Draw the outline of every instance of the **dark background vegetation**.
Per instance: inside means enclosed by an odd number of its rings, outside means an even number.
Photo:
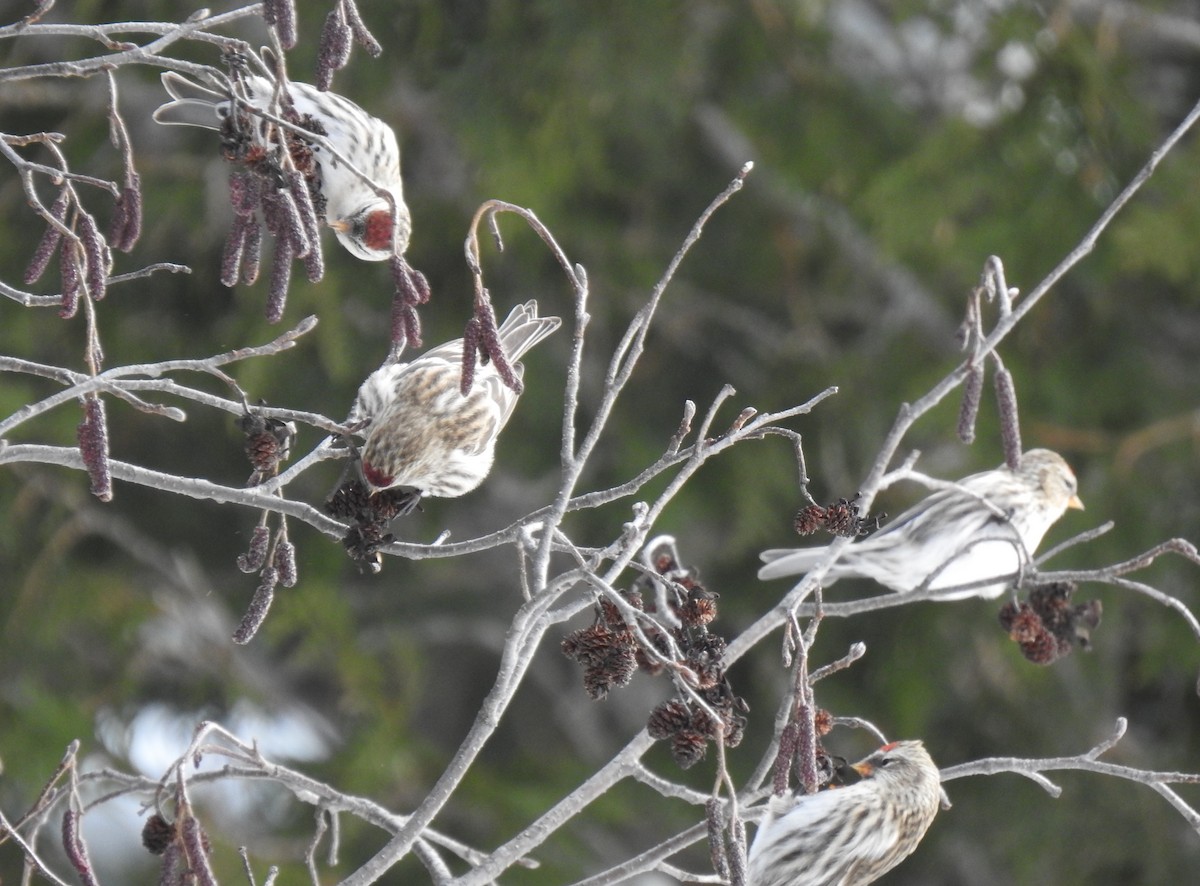
[[[960,361],[954,333],[988,254],[1003,258],[1010,285],[1030,290],[1073,246],[1200,94],[1196,4],[881,2],[360,2],[363,16],[387,50],[379,61],[359,52],[334,87],[399,128],[414,231],[408,259],[429,276],[435,298],[422,312],[428,344],[460,335],[472,294],[461,248],[472,211],[490,197],[532,208],[591,278],[585,413],[598,398],[606,357],[701,210],[749,158],[758,162],[744,192],[717,214],[667,294],[643,360],[584,483],[594,489],[627,479],[661,453],[688,397],[704,405],[728,382],[739,392],[726,411],[787,408],[834,384],[841,393],[790,425],[803,434],[814,496],[824,502],[856,491],[902,401],[914,400]],[[296,766],[403,813],[423,797],[457,745],[491,683],[506,624],[521,600],[511,555],[387,563],[379,576],[360,576],[336,542],[293,524],[302,581],[279,596],[264,630],[247,650],[227,640],[256,583],[235,568],[257,514],[121,484],[109,506],[90,500],[83,474],[35,466],[0,473],[0,804],[11,819],[27,807],[73,737],[93,762],[128,768],[134,715],[157,702],[189,723],[252,705],[266,716],[298,708],[325,731],[327,756]],[[1200,354],[1200,230],[1197,140],[1187,138],[1083,262],[1029,316],[1000,349],[1016,380],[1026,443],[1059,449],[1076,468],[1087,512],[1065,517],[1045,546],[1112,518],[1115,531],[1061,556],[1052,566],[1102,567],[1173,536],[1200,539],[1196,436]],[[1155,770],[1200,770],[1200,645],[1177,615],[1143,597],[1101,586],[1081,590],[1105,606],[1094,649],[1043,669],[1026,662],[997,626],[995,601],[922,604],[822,626],[815,665],[865,640],[867,658],[819,686],[818,702],[839,714],[864,716],[895,737],[922,737],[942,766],[992,755],[1049,756],[1084,751],[1126,715],[1132,728],[1110,759]],[[892,884],[1180,883],[1200,867],[1200,837],[1150,789],[1094,775],[1062,775],[1059,800],[1014,775],[950,783],[952,802],[915,856],[883,881]],[[227,218],[224,169],[211,133],[155,127],[148,116],[163,97],[153,68],[127,68],[117,75],[146,193],[147,233],[116,271],[175,260],[194,270],[113,288],[99,312],[108,365],[193,356],[268,340],[264,284],[228,291],[216,281]],[[494,741],[435,825],[484,849],[510,837],[625,745],[670,686],[643,676],[602,704],[586,700],[576,665],[546,647]],[[779,438],[744,445],[706,467],[660,522],[722,598],[718,630],[731,637],[772,605],[788,586],[755,580],[758,550],[793,543],[789,521],[800,500],[790,448]],[[316,312],[321,325],[292,352],[235,367],[243,388],[271,403],[343,417],[361,380],[387,353],[388,269],[355,261],[328,239],[324,282],[294,281],[284,325]],[[427,542],[447,527],[460,540],[504,525],[544,501],[555,487],[565,333],[528,357],[528,390],[501,444],[496,473],[481,490],[398,523],[401,538]],[[560,884],[598,870],[700,819],[701,811],[626,783],[540,850],[541,870],[508,874],[504,882]],[[109,403],[114,457],[236,485],[248,471],[232,420],[192,405],[180,426]],[[74,169],[114,177],[120,161],[107,142],[102,80],[12,83],[0,95],[4,131],[62,130]],[[209,822],[227,882],[236,882],[234,846],[248,841],[257,859],[285,865],[290,883],[313,822],[306,806],[272,801],[249,820],[215,805]],[[570,314],[569,286],[537,238],[509,216],[504,255],[485,248],[486,279],[500,311],[535,296],[546,313]],[[995,409],[986,399],[975,445],[958,442],[952,401],[918,423],[906,443],[928,473],[955,478],[1001,461]],[[752,707],[750,728],[729,764],[743,778],[760,759],[786,681],[774,635],[730,673]],[[2,352],[82,369],[82,324],[5,302],[0,330]],[[0,176],[0,269],[15,285],[42,228],[25,209],[17,176]],[[190,10],[174,3],[64,2],[50,20],[176,19]],[[83,40],[0,42],[8,66],[96,52]],[[1166,559],[1140,577],[1196,606],[1197,568]],[[301,44],[288,59],[293,78],[310,79],[324,9],[301,8]],[[14,440],[71,444],[79,414],[66,407],[22,429]],[[616,506],[567,523],[580,545],[609,540],[630,511]],[[380,832],[347,820],[336,880],[383,843]],[[50,392],[48,384],[9,374],[0,385],[0,415]],[[319,503],[341,469],[331,462],[288,490]],[[854,758],[872,745],[867,736],[837,731],[828,746]],[[893,488],[877,506],[897,514],[918,490]],[[133,810],[121,824],[131,865],[140,858]],[[0,881],[19,880],[18,853],[2,848]],[[216,64],[211,47],[180,45],[187,58]],[[712,760],[688,774],[696,788],[711,786]],[[410,859],[392,882],[420,879]],[[869,591],[846,581],[833,598]],[[663,748],[649,762],[674,774]],[[300,453],[321,438],[302,429]]]

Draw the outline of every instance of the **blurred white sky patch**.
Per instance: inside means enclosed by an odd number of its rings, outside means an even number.
[[[228,716],[213,718],[232,733],[247,742],[255,741],[263,755],[275,761],[311,762],[326,759],[332,749],[324,723],[316,720],[301,709],[289,708],[269,712],[253,702],[241,700],[235,703]],[[209,718],[202,712],[180,712],[160,702],[143,707],[129,722],[125,739],[125,755],[138,772],[157,779],[186,749],[199,722]],[[215,760],[203,762],[201,769],[219,768],[224,762]]]
[[[135,772],[157,781],[187,749],[200,722],[212,718],[246,743],[255,742],[265,758],[283,764],[316,762],[327,758],[335,748],[327,722],[302,708],[289,705],[273,711],[245,700],[236,702],[227,716],[214,718],[204,711],[181,711],[163,702],[148,704],[127,721],[111,710],[101,710],[96,723],[97,737],[108,754],[92,754],[82,761],[81,772],[123,767],[112,758],[126,759]],[[273,833],[288,816],[307,813],[284,790],[271,782],[228,778],[215,783],[191,786],[190,794],[213,838],[249,843],[257,833]],[[102,882],[140,882],[156,860],[142,847],[141,832],[147,816],[141,796],[121,796],[91,809],[84,818],[83,835]],[[219,769],[230,761],[217,754],[205,755],[198,770],[188,762],[185,775]],[[91,800],[113,787],[105,785],[85,798]],[[171,812],[168,796],[164,811]]]

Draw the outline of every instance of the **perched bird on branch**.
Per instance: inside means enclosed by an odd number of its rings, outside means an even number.
[[[170,71],[160,77],[172,100],[159,107],[152,116],[159,124],[195,126],[220,131],[226,158],[256,171],[281,167],[281,146],[285,146],[293,165],[307,176],[315,205],[344,247],[361,260],[380,261],[405,252],[411,232],[410,214],[403,196],[399,148],[393,129],[346,98],[301,82],[288,82],[275,105],[276,82],[266,76],[237,72],[231,79],[234,96]],[[276,117],[319,136],[372,183],[367,182],[326,149],[318,139],[306,138],[302,132],[265,120],[260,114],[274,108]],[[393,205],[371,183],[392,197]]]
[[[865,886],[887,873],[915,850],[938,812],[941,794],[938,769],[920,741],[899,741],[885,745],[852,767],[863,779],[856,783],[811,794],[793,794],[771,798],[767,815],[759,827],[748,855],[747,886]]]
[[[525,353],[557,329],[562,321],[557,317],[538,317],[536,300],[516,307],[498,329],[498,338],[512,368],[514,385],[505,380],[493,359],[477,367],[472,386],[465,397],[461,391],[464,339],[457,339],[432,348],[410,363],[390,363],[373,372],[360,388],[350,421],[367,421],[361,454],[363,476],[372,491],[409,486],[424,496],[457,497],[478,487],[491,470],[497,437],[509,419],[518,399],[523,367],[518,361]]]
[[[1005,466],[966,477],[953,487],[933,493],[870,536],[850,545],[826,574],[825,585],[844,577],[868,577],[901,594],[928,587],[941,600],[999,596],[1030,563],[1031,557],[1048,529],[1070,508],[1082,509],[1073,472],[1059,454],[1043,449],[1026,451],[1015,471]],[[761,555],[765,564],[757,575],[764,580],[805,574],[826,555],[826,548],[767,550]]]

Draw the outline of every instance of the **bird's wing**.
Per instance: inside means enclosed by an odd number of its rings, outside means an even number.
[[[518,399],[518,393],[507,386],[499,376],[492,372],[482,379],[488,395],[496,402],[499,408],[499,424],[496,433],[507,423],[514,409]],[[523,364],[518,363],[513,366],[514,373],[518,381],[523,380],[524,368]]]
[[[826,847],[835,842],[844,843],[844,835],[836,834],[838,817],[853,794],[863,794],[862,789],[855,785],[851,787],[831,789],[813,794],[771,799],[767,817],[760,826],[751,847],[748,859],[752,883],[785,860],[794,860],[804,852],[803,845]],[[814,886],[841,886],[851,881],[847,879],[854,857],[848,852],[837,856],[826,854],[822,861],[827,862],[819,871],[811,867],[805,873],[808,877],[800,882]],[[770,882],[785,882],[778,877]]]
[[[760,555],[765,565],[758,571],[758,579],[769,580],[781,577],[799,575],[809,571],[825,552],[825,548],[783,549],[772,549],[764,551]]]
[[[928,518],[930,510],[941,507],[955,495],[963,495],[952,490],[944,490],[927,497],[886,523],[884,527],[865,538],[857,540],[846,551],[841,562],[845,563],[862,555],[889,548],[913,534],[923,537],[930,522]],[[826,546],[809,548],[781,549],[769,549],[760,555],[765,564],[757,575],[762,580],[805,574],[826,554]],[[836,563],[827,578],[832,581],[844,572],[853,570],[840,570]]]
[[[893,810],[886,809],[876,795],[872,795],[873,827],[863,833],[855,845],[852,862],[844,882],[849,883],[863,882],[855,877],[856,871],[870,871],[895,852],[895,849],[901,838],[900,824]]]
[[[793,795],[789,797],[773,798],[770,802],[770,813],[760,829],[755,841],[774,830],[780,822],[787,821],[787,830],[807,829],[827,820],[830,814],[844,798],[837,795],[850,789],[853,785],[846,788],[832,788],[812,794]]]
[[[892,571],[886,557],[902,546],[914,556],[929,554],[928,543],[940,535],[951,534],[950,549],[955,550],[992,524],[1004,522],[988,508],[967,492],[951,488],[937,491],[918,502],[885,524],[883,528],[849,546],[827,575],[826,584],[847,576],[873,577],[892,587],[885,577]],[[765,564],[757,574],[760,579],[765,580],[805,574],[826,554],[826,547],[791,549],[771,549],[762,553],[761,557]],[[947,511],[959,513],[959,518],[950,526],[944,525]],[[940,560],[927,565],[930,572],[940,565]]]
[[[422,360],[429,359],[442,360],[461,365],[463,354],[464,340],[460,338],[443,343],[432,348],[422,354],[418,359]]]

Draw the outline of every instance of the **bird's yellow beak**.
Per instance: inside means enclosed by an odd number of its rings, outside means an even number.
[[[874,772],[876,768],[865,760],[851,766],[861,777],[865,778],[870,777]]]
[[[337,232],[343,233],[349,230],[350,224],[343,219],[338,219],[328,223],[329,227],[330,227]]]
[[[1073,495],[1068,502],[1068,508],[1082,510],[1086,509],[1078,495]]]

